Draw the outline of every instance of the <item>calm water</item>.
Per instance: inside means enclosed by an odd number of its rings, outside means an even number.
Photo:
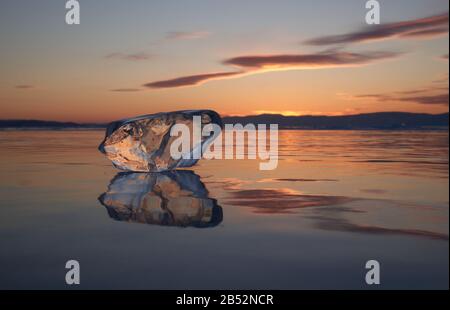
[[[0,247],[0,289],[65,289],[65,261],[76,258],[81,264],[81,289],[320,289],[369,288],[364,281],[366,260],[375,259],[381,263],[381,288],[435,288],[448,289],[449,274],[448,211],[449,207],[448,174],[448,132],[308,131],[284,131],[280,133],[280,162],[275,171],[258,171],[258,160],[226,160],[202,161],[190,171],[159,175],[119,174],[96,148],[103,137],[103,131],[0,131]]]

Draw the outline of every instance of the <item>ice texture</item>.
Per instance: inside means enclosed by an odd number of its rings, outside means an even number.
[[[201,129],[208,124],[217,124],[222,128],[223,124],[219,114],[210,110],[189,110],[140,116],[110,123],[107,128],[104,141],[100,144],[99,149],[104,154],[113,162],[114,166],[124,171],[145,172],[157,172],[171,170],[181,167],[189,167],[195,165],[200,158],[194,158],[194,153],[198,154],[198,150],[204,150],[216,137],[212,134],[207,137],[201,137],[201,141],[196,142],[192,135],[193,131],[193,120],[194,116],[199,116],[201,120]],[[190,139],[191,143],[189,151],[189,156],[184,156],[179,159],[174,159],[170,153],[170,147],[173,141],[179,137],[170,137],[171,128],[176,124],[186,124],[190,130],[191,135]]]

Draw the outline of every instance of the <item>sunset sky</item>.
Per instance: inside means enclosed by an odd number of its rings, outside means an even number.
[[[102,122],[142,114],[187,109],[213,109],[224,115],[242,115],[264,113],[282,113],[288,115],[334,115],[386,111],[402,111],[436,113],[448,112],[448,0],[413,0],[381,1],[381,26],[365,24],[365,0],[336,1],[332,0],[191,0],[187,1],[163,0],[156,1],[144,0],[81,0],[81,25],[65,25],[65,0],[45,0],[37,1],[15,0],[0,2],[0,93],[1,119],[38,119],[89,122]]]

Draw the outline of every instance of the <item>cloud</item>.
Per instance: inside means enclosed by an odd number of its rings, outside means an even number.
[[[413,90],[398,91],[393,94],[406,95],[410,95],[423,93],[435,91],[441,91],[448,90],[448,87],[437,87],[434,86],[426,88],[411,89]]]
[[[362,66],[384,60],[395,58],[404,53],[389,51],[350,52],[339,50],[329,50],[321,52],[306,54],[291,54],[247,55],[235,57],[224,60],[222,64],[239,68],[239,71],[229,72],[203,73],[146,83],[142,86],[153,89],[172,88],[200,85],[210,80],[241,77],[245,75],[255,74],[278,70],[296,70]],[[319,37],[306,41],[312,45],[326,45],[362,42],[387,39],[396,37],[403,38],[427,38],[448,33],[449,14],[447,12],[438,15],[412,20],[385,24],[368,28],[355,32],[339,35]],[[194,32],[174,31],[167,33],[165,40],[199,39],[208,36],[209,32],[202,31]],[[118,57],[128,59],[140,58],[122,54],[113,54],[113,58]],[[386,96],[377,95],[382,99],[386,99]]]
[[[228,59],[223,62],[225,64],[250,69],[308,69],[347,66],[355,66],[368,64],[377,61],[396,57],[400,55],[400,53],[392,52],[373,52],[357,53],[338,51],[339,52],[329,51],[315,54],[293,54],[271,55],[258,55],[242,56]]]
[[[155,89],[181,87],[198,85],[211,80],[242,77],[241,76],[260,73],[270,70],[310,69],[317,69],[330,67],[353,66],[358,66],[367,64],[386,59],[393,58],[401,54],[400,53],[390,52],[372,52],[360,53],[338,52],[325,52],[317,54],[297,54],[254,56],[243,56],[227,59],[223,63],[227,65],[232,65],[236,67],[240,67],[241,71],[223,72],[209,73],[194,75],[184,76],[171,79],[152,82],[144,84],[145,87]]]
[[[448,73],[446,74],[445,74],[432,81],[432,83],[437,84],[446,84],[446,86],[448,90],[449,77]]]
[[[400,91],[389,93],[374,93],[354,95],[341,96],[345,99],[350,100],[359,100],[366,99],[378,101],[383,102],[395,101],[400,102],[410,102],[419,104],[430,105],[449,105],[449,95],[448,86],[445,87],[441,86],[431,86],[422,88]]]
[[[33,85],[23,84],[19,85],[16,85],[15,88],[18,89],[27,90],[35,88]]]
[[[412,102],[420,104],[435,105],[449,105],[449,94],[448,92],[443,94],[431,95],[417,96],[401,98],[398,99],[399,101]]]
[[[385,94],[360,94],[362,95],[357,95],[353,96],[353,99],[371,99],[380,101],[384,101],[392,99],[393,98],[389,95]]]
[[[251,115],[257,115],[268,114],[272,115],[293,116],[303,116],[307,115],[311,116],[334,115],[342,115],[342,112],[326,112],[311,111],[305,110],[301,111],[281,110],[255,110],[251,112]],[[247,115],[239,115],[242,116],[249,116]],[[232,115],[235,116],[240,116],[238,115]]]
[[[167,88],[173,88],[178,87],[198,85],[205,82],[209,80],[221,79],[234,77],[243,74],[243,72],[219,72],[215,73],[211,73],[194,75],[180,77],[172,79],[159,81],[148,83],[143,85],[144,87],[156,89]]]
[[[256,110],[251,112],[254,115],[269,114],[273,114],[287,116],[299,116],[307,114],[313,113],[315,112],[305,111],[299,111],[281,110]]]
[[[420,39],[422,38],[426,39],[435,37],[443,35],[447,33],[448,33],[449,29],[446,27],[442,27],[440,28],[434,28],[416,31],[406,33],[399,35],[399,37],[404,38],[416,38]]]
[[[142,91],[142,89],[136,88],[120,88],[116,89],[113,89],[110,91],[115,92],[135,92]]]
[[[370,26],[358,31],[345,34],[318,37],[305,41],[306,44],[319,46],[339,44],[357,43],[378,40],[384,40],[394,38],[419,38],[423,39],[430,38],[448,33],[449,13],[447,12],[441,14],[423,18],[407,21],[397,22]]]
[[[191,32],[177,31],[167,32],[165,39],[168,40],[190,40],[206,38],[212,34],[210,32],[202,31]]]
[[[154,56],[147,53],[141,52],[139,53],[112,53],[105,56],[106,59],[115,59],[131,61],[139,61],[148,60],[152,58]]]
[[[387,193],[388,191],[381,189],[361,189],[360,191],[364,193],[375,194],[381,194],[379,195]]]

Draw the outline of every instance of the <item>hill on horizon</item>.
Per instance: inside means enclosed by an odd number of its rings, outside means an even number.
[[[295,116],[286,116],[278,114],[267,114],[243,116],[227,116],[222,118],[225,124],[235,124],[239,123],[245,126],[247,124],[278,124],[280,129],[298,129],[321,130],[364,130],[379,129],[388,130],[411,129],[443,129],[448,128],[449,120],[449,113],[436,114],[399,112],[379,112],[362,114],[335,116],[317,116],[313,115]],[[65,122],[38,120],[0,120],[0,129],[6,129],[10,128],[21,129],[92,129],[105,128],[107,123],[85,123]]]
[[[225,123],[240,123],[244,125],[249,123],[260,124],[270,124],[277,123],[281,129],[427,129],[431,127],[448,127],[448,113],[435,114],[400,112],[377,112],[375,113],[370,113],[350,115],[334,116],[318,116],[314,115],[292,116],[285,116],[277,114],[264,114],[253,116],[232,116],[223,118]]]

